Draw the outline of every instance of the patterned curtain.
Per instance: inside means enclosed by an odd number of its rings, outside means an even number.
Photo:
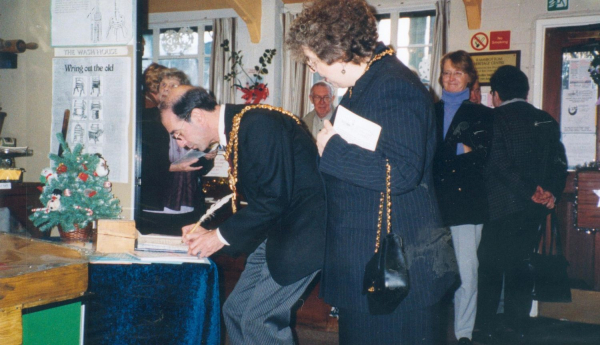
[[[283,48],[283,64],[282,87],[282,92],[281,96],[283,108],[302,118],[309,110],[310,103],[309,99],[310,85],[310,79],[311,75],[309,69],[303,63],[299,63],[292,58],[289,50]],[[298,14],[284,13],[282,17],[284,32],[284,39],[286,37],[292,22]]]
[[[448,23],[450,7],[447,0],[438,0],[435,5],[436,9],[436,18],[433,42],[430,72],[431,88],[435,101],[440,100],[442,92],[442,87],[438,82],[439,76],[441,75],[440,62],[444,54],[447,53]]]
[[[220,46],[224,40],[228,40],[231,51],[235,51],[235,42],[236,18],[220,18],[213,21],[213,34],[212,53],[210,77],[210,89],[214,94],[219,104],[231,103],[235,103],[235,92],[232,81],[225,81],[224,77],[231,69],[231,62],[223,50]]]

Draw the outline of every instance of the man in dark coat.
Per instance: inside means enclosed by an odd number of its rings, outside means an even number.
[[[247,206],[240,209],[213,231],[199,227],[193,231],[193,224],[183,228],[184,239],[190,244],[189,254],[207,257],[224,247],[229,251],[250,253],[245,268],[235,288],[224,304],[223,313],[227,330],[231,344],[258,344],[293,343],[290,325],[291,309],[323,264],[325,236],[325,189],[317,167],[318,156],[316,147],[310,133],[297,117],[271,106],[217,105],[213,97],[203,88],[185,87],[175,88],[161,106],[162,123],[168,131],[182,146],[202,150],[217,142],[228,147],[230,167],[237,180],[233,183],[237,192],[247,202]]]
[[[560,132],[558,124],[549,114],[525,102],[529,89],[528,79],[522,71],[512,66],[502,66],[491,77],[491,91],[494,108],[493,136],[491,150],[485,174],[490,212],[490,221],[484,225],[481,242],[478,253],[479,261],[479,293],[477,323],[487,338],[501,336],[493,332],[499,328],[496,316],[504,276],[504,312],[507,325],[515,331],[518,338],[522,340],[526,335],[532,300],[533,281],[524,263],[533,251],[539,240],[538,229],[564,188],[567,174],[567,165],[564,147],[560,141]]]

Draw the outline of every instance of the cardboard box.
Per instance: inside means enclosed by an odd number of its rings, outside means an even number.
[[[137,236],[137,231],[135,227],[135,221],[131,220],[100,219],[98,222],[97,238],[94,242],[96,251],[102,253],[122,253],[134,251],[135,247],[135,243]]]

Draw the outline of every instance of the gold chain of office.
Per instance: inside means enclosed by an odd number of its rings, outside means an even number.
[[[363,74],[367,72],[373,63],[379,60],[385,56],[395,54],[395,52],[393,48],[388,48],[388,49],[376,55],[369,61]],[[348,88],[349,95],[350,99],[352,96],[352,87]]]
[[[224,154],[225,158],[231,163],[228,169],[228,176],[229,186],[233,194],[232,199],[232,210],[234,214],[237,210],[237,198],[236,185],[238,181],[238,144],[239,140],[238,137],[241,120],[244,114],[248,111],[256,109],[265,109],[271,111],[276,111],[289,116],[295,120],[300,126],[301,124],[300,120],[292,113],[281,108],[268,105],[259,104],[257,105],[246,106],[241,112],[234,116],[233,120],[232,129],[230,133],[230,141]],[[230,158],[233,152],[233,158],[231,161]]]

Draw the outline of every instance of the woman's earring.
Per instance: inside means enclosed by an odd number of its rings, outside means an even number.
[[[341,73],[344,74],[346,73],[345,66],[345,64],[342,69]]]

